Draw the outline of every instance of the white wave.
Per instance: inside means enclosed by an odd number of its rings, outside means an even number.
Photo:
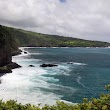
[[[58,47],[50,47],[53,48],[60,48]]]
[[[41,55],[43,53],[28,53],[28,55]]]
[[[110,48],[110,46],[109,46],[105,48]]]
[[[51,87],[51,89],[56,90],[59,92],[61,92],[63,94],[64,93],[70,96],[71,95],[74,93],[75,93],[76,89],[72,88],[73,87],[64,86],[57,84],[58,85],[52,84]]]
[[[78,76],[77,80],[78,84],[83,85],[81,86],[87,89],[90,89],[88,88],[82,83],[81,82],[82,77],[80,76]]]
[[[50,88],[50,83],[49,85],[48,81],[52,80],[56,81],[54,80],[58,81],[57,79],[51,78],[53,79],[49,78],[45,78],[41,76],[41,74],[45,74],[45,71],[44,70],[40,70],[40,67],[38,71],[38,68],[37,68],[35,73],[35,68],[34,70],[27,68],[20,68],[22,69],[17,69],[13,70],[13,73],[9,74],[7,74],[1,77],[0,94],[0,98],[4,98],[2,99],[5,100],[13,99],[24,104],[28,103],[35,104],[41,103],[46,104],[55,104],[56,100],[60,100],[61,96],[59,95],[57,95],[51,92],[45,92],[40,90],[39,87],[43,87],[44,88],[46,87],[47,89]],[[37,78],[36,79],[36,82],[35,79],[33,80],[32,80],[33,78]],[[35,89],[36,88],[38,89]]]
[[[21,54],[17,55],[18,56],[13,56],[13,58],[15,58],[19,56],[20,57],[28,56],[30,54],[24,54],[22,51]]]
[[[45,68],[45,69],[47,72],[47,74],[52,75],[64,75],[69,76],[69,72],[71,71],[69,67],[67,65],[63,65],[59,64],[57,67],[51,68]]]
[[[51,48],[49,47],[35,47],[38,48]]]
[[[68,89],[62,86],[53,84],[54,82],[58,82],[60,80],[53,78],[55,77],[44,77],[41,75],[46,74],[47,74],[48,71],[38,66],[37,68],[31,68],[24,66],[22,68],[16,69],[13,70],[13,73],[7,74],[1,77],[0,94],[0,98],[1,98],[5,101],[10,100],[8,99],[13,99],[18,101],[19,102],[24,104],[28,103],[35,104],[39,104],[39,103],[52,105],[56,103],[56,101],[61,99],[62,95],[58,95],[53,93],[54,92],[46,92],[40,89],[41,88],[43,88],[51,91],[51,90],[69,90],[68,92],[72,91],[72,89]],[[66,92],[68,91],[64,91]],[[49,82],[51,83],[48,83]]]
[[[17,63],[22,66],[27,66],[31,65],[38,66],[39,63],[37,63],[42,61],[39,59],[32,59],[29,55],[31,54],[25,54],[27,55],[23,54],[20,54],[22,55],[14,56],[12,57],[12,61]]]
[[[39,48],[37,47],[19,47],[19,49],[24,50],[25,48],[29,49],[27,48]]]
[[[41,55],[43,53],[37,53],[39,52],[33,53],[31,53],[25,50],[25,49],[30,48],[37,48],[35,47],[21,47],[18,49],[22,50],[21,54],[17,56],[13,56],[16,57],[20,56],[20,57],[33,55]],[[25,54],[25,52],[26,52],[26,53]]]
[[[13,59],[13,60],[22,66],[22,68],[14,69],[12,73],[8,74],[5,75],[0,78],[1,82],[0,87],[0,98],[1,98],[5,101],[11,99],[13,99],[24,104],[28,103],[35,104],[39,104],[39,103],[52,105],[56,103],[57,100],[62,100],[60,99],[64,96],[60,95],[61,93],[65,93],[69,95],[73,94],[76,90],[74,88],[57,84],[55,83],[59,82],[59,79],[53,77],[52,75],[69,75],[70,70],[71,71],[68,65],[66,64],[61,64],[57,66],[59,67],[49,68],[43,68],[39,66],[41,63],[39,59],[32,59],[28,57],[30,56],[28,55],[33,54],[28,52],[28,54],[22,54],[18,56],[14,56]],[[35,66],[35,67],[32,68],[27,66],[31,64]],[[21,47],[21,48],[24,52],[25,47]],[[47,75],[50,75],[50,77],[45,76]],[[32,53],[35,54],[37,53]],[[43,88],[44,90],[41,89]],[[58,93],[60,92],[60,94]],[[48,91],[45,91],[46,90]],[[56,92],[53,92],[54,91]]]
[[[81,76],[78,76],[77,80],[78,84],[82,85],[83,84],[79,81],[82,79]],[[84,88],[84,85],[83,86]]]
[[[68,64],[80,65],[88,65],[84,63],[73,62],[68,62]]]
[[[55,83],[53,82],[58,82],[59,80],[60,79],[56,79],[53,77],[47,77],[40,75],[38,76],[37,74],[34,79],[33,76],[30,80],[31,82],[36,83],[37,82],[38,83],[37,87],[43,87],[48,88],[47,84],[46,86],[45,84],[49,83],[47,82]],[[37,78],[36,79],[36,77],[37,77]],[[49,85],[50,87],[50,84]]]
[[[32,61],[37,62],[42,60],[39,59],[32,59],[28,57],[28,59],[26,58],[23,59],[23,57],[19,56],[20,57],[16,56],[15,58],[15,55],[12,59],[13,62],[21,62],[19,61],[24,62],[34,62]]]
[[[43,105],[46,104],[52,105],[56,103],[57,100],[62,100],[60,99],[64,96],[56,94],[51,91],[58,91],[59,94],[59,91],[63,93],[66,93],[70,95],[74,93],[75,91],[75,89],[67,86],[57,85],[59,84],[54,84],[54,82],[58,82],[60,80],[53,78],[55,77],[47,77],[41,76],[48,73],[48,71],[39,67],[35,68],[21,67],[23,68],[13,70],[13,73],[9,74],[7,74],[1,77],[0,93],[0,97],[5,101],[11,99],[17,100],[19,102],[25,104],[27,103],[36,104],[42,103]],[[42,90],[41,88],[49,90],[48,92]],[[51,83],[48,83],[49,82]]]
[[[88,64],[80,63],[74,63],[72,64],[79,65],[86,65]]]
[[[41,92],[43,91],[38,90],[35,92],[30,92],[25,90],[26,91],[22,91],[18,89],[20,88],[16,88],[13,90],[4,90],[0,91],[0,97],[5,101],[9,100],[10,99],[16,100],[20,103],[25,104],[29,103],[37,105],[37,104],[41,103],[42,105],[42,106],[46,104],[53,105],[55,104],[57,100],[60,100],[62,96],[58,95],[57,95],[53,93]],[[23,87],[22,90],[24,90],[24,89]]]
[[[61,100],[60,101],[70,105],[77,105],[79,103],[73,103],[69,101]]]
[[[61,48],[71,48],[69,47],[58,47]]]

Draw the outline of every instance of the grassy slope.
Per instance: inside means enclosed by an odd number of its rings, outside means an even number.
[[[14,35],[19,46],[31,46],[46,47],[67,47],[65,46],[70,47],[105,47],[110,46],[110,43],[105,42],[93,41],[86,40],[74,38],[69,37],[65,37],[56,35],[51,35],[38,33],[29,31],[27,31],[19,29],[11,28],[7,27],[13,34]]]

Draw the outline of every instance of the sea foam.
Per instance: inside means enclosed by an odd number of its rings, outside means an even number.
[[[56,75],[54,74],[61,75],[68,75],[69,71],[69,67],[63,64],[62,66],[62,64],[57,67],[53,68],[49,68],[45,69],[40,67],[41,61],[40,59],[33,59],[28,57],[32,54],[31,53],[27,53],[27,54],[22,53],[21,55],[15,56],[13,57],[13,61],[21,65],[22,67],[18,69],[14,69],[12,73],[8,74],[5,75],[0,78],[1,82],[0,89],[0,97],[5,101],[11,99],[17,100],[17,101],[22,103],[25,104],[27,103],[36,104],[42,103],[43,105],[46,104],[52,105],[56,103],[57,100],[62,100],[60,99],[64,96],[58,93],[59,90],[62,94],[64,92],[68,94],[73,94],[75,91],[75,89],[71,87],[65,86],[63,86],[55,83],[59,82],[59,79],[55,78],[51,75]],[[30,68],[32,67],[27,67],[31,64],[35,66],[36,67]],[[44,76],[47,74],[51,76],[48,77]],[[23,50],[25,49],[23,48],[19,48]],[[53,92],[54,91],[56,92]]]

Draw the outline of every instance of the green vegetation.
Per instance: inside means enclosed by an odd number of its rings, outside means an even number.
[[[11,72],[9,73],[13,72],[10,70],[12,69],[6,66],[2,66],[4,67],[0,67],[0,73],[8,73]]]
[[[15,35],[14,37],[13,33],[11,33],[10,29],[6,27],[0,25],[0,49],[5,48],[7,48],[11,50],[12,51],[19,49],[18,48],[17,43],[15,39]]]
[[[40,107],[40,104],[37,106],[29,104],[23,105],[20,103],[18,105],[17,101],[11,100],[10,100],[6,102],[2,102],[4,101],[0,100],[0,110],[110,110],[110,94],[103,94],[98,98],[92,98],[90,101],[86,98],[83,99],[83,103],[82,103],[75,105],[71,104],[67,104],[63,102],[59,102],[59,101],[56,103],[57,104],[52,106],[46,105],[44,107]],[[108,90],[110,89],[110,85],[105,86],[106,89]]]
[[[15,55],[20,53],[20,50],[19,52],[18,47],[15,36],[13,34],[10,30],[9,28],[5,27],[0,25],[0,74],[12,72],[11,69],[19,67],[20,66],[14,63],[12,63],[12,55]]]
[[[64,37],[55,35],[51,35],[43,34],[27,31],[26,31],[19,29],[11,28],[3,26],[0,26],[0,67],[1,65],[0,69],[1,73],[8,71],[11,71],[11,69],[6,66],[7,64],[11,63],[11,53],[12,51],[14,55],[18,53],[19,53],[18,48],[18,46],[39,46],[44,47],[42,46],[51,47],[67,47],[65,46],[72,47],[105,47],[110,46],[110,43],[96,41],[92,41],[79,39],[67,37]],[[20,103],[15,102],[17,101],[12,100],[6,101],[8,102],[2,102],[4,101],[0,100],[0,110],[110,110],[110,94],[103,94],[98,98],[93,98],[90,100],[89,100],[86,98],[83,99],[83,103],[77,104],[78,105],[67,104],[63,102],[57,102],[56,105],[51,106],[47,105],[41,108],[40,105],[36,106],[29,104],[23,105]],[[110,85],[108,85],[106,86],[105,87],[108,92],[110,88]],[[13,52],[16,50],[18,52]]]
[[[11,33],[10,29],[6,27],[0,25],[0,66],[4,66],[10,63],[11,63],[12,57],[11,56],[11,52],[18,50],[18,48],[15,38],[16,37],[12,34],[14,33]],[[1,68],[0,71],[0,73],[3,72],[7,71],[9,69],[3,68]]]
[[[29,31],[21,30],[23,29],[17,29],[8,27],[4,27],[6,28],[10,31],[15,38],[18,45],[19,46],[30,46],[45,47],[105,47],[110,46],[110,43],[97,41],[93,41],[80,39],[68,37],[61,36],[55,35],[51,35],[38,33]]]

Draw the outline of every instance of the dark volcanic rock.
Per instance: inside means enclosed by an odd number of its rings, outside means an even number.
[[[15,56],[21,54],[22,50],[19,50],[19,49],[10,53],[12,54],[10,55]]]
[[[24,50],[24,54],[27,54],[26,50],[25,52]]]
[[[10,63],[11,63],[11,59],[12,60],[10,49],[9,51],[6,47],[1,49],[0,50],[0,67],[1,67]]]
[[[30,65],[27,67],[36,67],[34,65]]]
[[[13,62],[11,63],[7,65],[5,65],[9,68],[13,69],[17,68],[21,68],[21,66],[16,63]]]
[[[57,66],[59,65],[53,64],[43,64],[39,66],[42,67],[52,67]]]
[[[13,63],[13,62],[5,66],[0,67],[0,73],[11,73],[12,71],[12,69],[18,68],[22,67],[16,63]]]

